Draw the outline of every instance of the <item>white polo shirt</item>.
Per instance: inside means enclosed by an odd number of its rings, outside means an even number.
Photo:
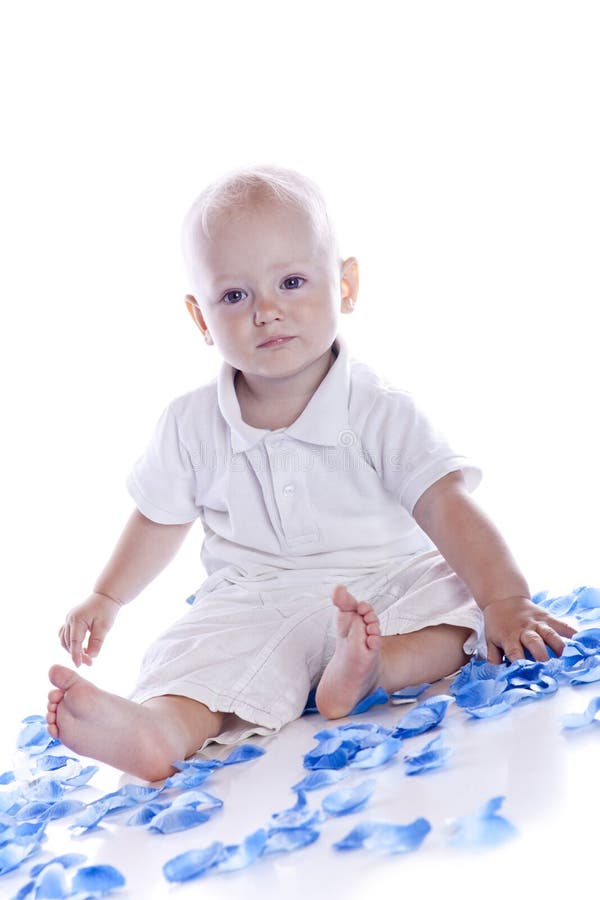
[[[408,558],[433,547],[410,514],[425,489],[449,472],[462,469],[470,491],[480,482],[480,470],[451,449],[406,392],[385,386],[369,366],[350,358],[344,337],[335,338],[336,359],[301,415],[290,426],[273,432],[248,425],[242,419],[234,387],[235,369],[224,362],[217,379],[172,401],[162,414],[148,448],[134,465],[126,485],[139,510],[152,521],[165,524],[186,523],[200,518],[205,535],[200,558],[209,575],[230,566],[241,576],[260,577],[261,573],[332,570],[360,574]]]

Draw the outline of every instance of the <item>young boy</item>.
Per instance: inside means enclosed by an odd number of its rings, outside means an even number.
[[[501,535],[468,495],[479,480],[479,471],[450,448],[405,393],[382,385],[369,367],[351,360],[338,328],[339,313],[352,313],[359,289],[356,258],[339,259],[334,232],[318,188],[300,174],[273,166],[232,172],[203,192],[189,211],[184,230],[184,251],[195,294],[186,297],[187,308],[208,345],[215,345],[224,360],[218,379],[171,402],[160,418],[152,442],[131,473],[127,486],[137,505],[90,597],[69,612],[59,638],[76,666],[93,663],[122,605],[133,599],[172,559],[197,517],[204,527],[202,562],[208,574],[189,611],[148,650],[136,688],[129,700],[102,691],[65,666],[52,667],[47,719],[49,730],[69,747],[151,781],[170,775],[173,761],[189,756],[210,741],[233,742],[254,733],[268,734],[301,715],[310,689],[317,686],[317,707],[328,719],[346,715],[362,697],[381,685],[388,691],[450,675],[476,651],[494,662],[531,656],[547,660],[546,645],[559,654],[574,630],[537,607]]]

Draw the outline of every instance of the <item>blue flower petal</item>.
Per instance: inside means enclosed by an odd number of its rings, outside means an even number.
[[[26,848],[13,843],[8,843],[0,848],[0,875],[18,868],[29,852]]]
[[[474,814],[458,818],[450,823],[451,833],[450,842],[453,846],[465,848],[480,848],[494,846],[516,835],[516,828],[503,816],[498,815],[498,811],[505,797],[493,797],[478,811]]]
[[[85,807],[85,804],[81,801],[73,799],[61,800],[51,805],[41,817],[43,821],[53,821],[71,815],[76,812],[78,812]]]
[[[407,775],[417,775],[443,766],[452,752],[451,748],[444,745],[442,736],[440,735],[426,744],[418,754],[405,757],[406,768],[405,770]]]
[[[373,745],[390,736],[392,731],[376,723],[352,722],[348,722],[332,730],[336,735],[345,739],[351,738],[359,741],[363,747],[368,744]]]
[[[0,848],[0,875],[18,868],[25,859],[38,849],[40,840],[36,839],[28,841],[10,841]]]
[[[473,717],[478,718],[488,718],[497,717],[509,711],[513,707],[510,703],[502,701],[504,702],[497,702],[489,706],[483,706],[471,709],[472,708],[465,708],[464,712]]]
[[[427,699],[417,706],[407,711],[396,728],[392,733],[393,738],[409,738],[425,732],[437,726],[443,719],[449,704],[453,702],[453,698],[446,695],[439,695]]]
[[[110,865],[96,865],[80,868],[75,874],[72,885],[73,893],[80,892],[85,893],[90,892],[94,894],[103,894],[125,885],[125,879],[119,870]]]
[[[547,591],[535,596],[533,600],[553,615],[559,618],[568,614],[573,615],[580,621],[587,620],[596,620],[600,618],[600,589],[596,587],[582,586],[573,591],[568,595],[560,597],[548,597]]]
[[[61,798],[65,794],[65,789],[58,780],[48,778],[44,780],[35,781],[23,788],[23,795],[32,800],[49,801],[53,802]]]
[[[78,758],[67,756],[60,756],[52,754],[48,754],[46,755],[38,756],[36,759],[36,765],[38,770],[49,771],[53,771],[57,769],[62,768],[70,761],[79,762]]]
[[[195,827],[209,820],[211,816],[210,812],[199,810],[186,806],[182,806],[178,808],[171,807],[157,814],[150,822],[149,829],[165,834],[169,834]]]
[[[193,806],[196,808],[202,808],[205,812],[217,810],[223,807],[223,801],[215,796],[204,791],[192,790],[179,795],[172,801],[172,807],[177,808],[183,806]]]
[[[223,761],[215,759],[209,759],[192,757],[186,760],[177,760],[172,763],[173,767],[182,771],[201,770],[210,769],[211,771],[220,768],[224,765]]]
[[[50,898],[61,900],[69,896],[71,892],[66,873],[64,867],[57,863],[51,863],[43,869],[36,881],[36,887],[35,894],[36,900],[50,900]]]
[[[303,761],[304,767],[310,770],[325,769],[340,769],[345,767],[349,760],[349,754],[347,750],[340,747],[332,753],[326,753],[322,755],[317,755],[313,752],[305,755]]]
[[[544,663],[540,661],[517,660],[509,665],[505,671],[505,678],[508,685],[515,686],[522,686],[536,681],[542,672],[544,667]]]
[[[328,814],[337,816],[351,813],[363,808],[366,804],[374,791],[376,783],[374,779],[369,779],[352,788],[341,788],[325,796],[322,802],[322,807]]]
[[[299,782],[292,786],[292,790],[297,791],[313,791],[337,782],[347,777],[348,773],[342,770],[319,769],[312,772]]]
[[[79,853],[70,853],[68,854],[63,854],[54,858],[46,863],[38,864],[30,869],[30,875],[35,879],[49,864],[59,864],[66,869],[78,865],[86,861],[87,856]]]
[[[531,689],[545,695],[550,695],[556,693],[558,689],[558,683],[555,678],[554,678],[548,674],[542,674],[536,682],[531,685]]]
[[[105,816],[118,813],[124,809],[130,808],[137,805],[137,801],[133,797],[119,791],[105,795],[87,806],[83,812],[78,816],[70,827],[71,829],[78,828],[83,828],[88,830],[96,827]]]
[[[425,818],[419,818],[404,826],[382,822],[364,822],[359,824],[341,840],[332,846],[338,850],[348,850],[360,848],[383,850],[393,853],[407,852],[417,849],[431,829],[430,823]]]
[[[600,681],[600,657],[596,658],[588,658],[585,665],[569,671],[569,683],[575,685],[595,682]]]
[[[342,747],[345,739],[338,733],[338,729],[328,729],[315,735],[319,740],[318,746],[305,755],[310,758],[332,754]]]
[[[6,785],[15,781],[14,771],[6,771],[0,775],[0,785]]]
[[[562,715],[562,729],[576,729],[590,725],[594,721],[598,722],[596,716],[600,709],[600,696],[596,696],[591,699],[583,712],[579,714],[574,713]]]
[[[16,790],[11,790],[0,792],[0,812],[8,815],[9,816],[15,815],[18,810],[23,804],[21,792]]]
[[[398,751],[403,741],[398,738],[388,738],[383,742],[374,747],[364,749],[358,752],[353,760],[350,764],[350,767],[363,768],[373,768],[381,766],[388,762]]]
[[[114,795],[116,796],[121,795],[125,797],[130,798],[136,802],[148,802],[155,799],[161,792],[161,789],[148,787],[134,784],[126,784]]]
[[[592,653],[600,652],[600,628],[596,627],[578,631],[571,640],[587,652]]]
[[[349,734],[356,735],[364,735],[370,733],[379,733],[389,735],[391,732],[379,724],[366,722],[357,722],[351,721],[335,727],[322,729],[313,736],[319,741],[332,738],[341,740]]]
[[[504,692],[506,688],[506,683],[502,680],[482,679],[470,681],[455,692],[455,699],[458,706],[470,709],[490,705],[498,696]]]
[[[15,816],[16,821],[24,821],[37,819],[44,815],[48,810],[52,808],[53,802],[33,801],[32,802],[24,804],[18,811]]]
[[[107,803],[102,804],[99,800],[94,804],[89,804],[86,808],[74,821],[70,827],[72,829],[82,828],[88,830],[95,828],[109,812]]]
[[[173,775],[167,778],[164,783],[164,788],[184,788],[182,789],[197,787],[209,778],[212,774],[214,770],[209,768],[204,769],[188,768]]]
[[[356,715],[364,712],[376,705],[384,704],[389,701],[389,694],[380,686],[377,690],[366,696],[352,709],[348,715]]]
[[[597,622],[600,617],[599,612],[597,608],[592,608],[592,609],[577,611],[576,616],[578,623]]]
[[[276,828],[295,829],[320,823],[323,819],[322,815],[320,810],[313,810],[309,808],[304,791],[300,790],[297,793],[297,799],[296,803],[293,807],[272,814],[272,818],[276,821]]]
[[[157,814],[170,807],[170,803],[156,802],[151,802],[136,810],[126,822],[128,826],[144,826],[154,819]]]
[[[293,829],[283,829],[275,828],[269,829],[267,840],[262,851],[262,855],[281,852],[289,852],[300,849],[313,843],[319,838],[320,832],[309,827],[302,827]]]
[[[217,841],[213,843],[208,847],[202,850],[193,850],[187,851],[169,860],[163,867],[163,872],[167,880],[171,882],[183,882],[203,875],[221,861],[227,859],[227,853],[223,844]]]
[[[576,606],[577,610],[590,609],[600,610],[600,588],[587,586],[582,586],[574,590],[573,594],[576,600]]]
[[[573,615],[580,620],[585,617],[600,619],[600,589],[596,587],[581,586],[565,596],[557,597],[548,597],[548,591],[535,595],[532,599],[542,607],[555,616],[560,617],[568,614]]]
[[[219,871],[233,871],[245,868],[251,864],[263,853],[267,840],[268,835],[266,829],[260,829],[245,838],[242,844],[238,845],[231,845],[226,847],[227,857],[216,864]]]
[[[568,615],[574,610],[576,603],[573,594],[556,597],[548,597],[548,592],[546,591],[532,596],[532,601],[538,604],[541,608],[545,609],[553,615],[559,617]]]
[[[241,763],[251,760],[264,755],[266,751],[262,748],[253,744],[244,744],[234,749],[222,763],[226,766]]]
[[[490,703],[505,702],[514,705],[517,699],[539,699],[542,695],[549,695],[556,692],[559,683],[550,675],[550,669],[556,669],[556,662],[549,667],[548,662],[519,660],[508,665],[504,672],[503,678],[506,682],[507,688],[504,694],[491,699]],[[516,695],[515,689],[527,688],[531,693]]]
[[[44,721],[39,721],[36,716],[33,720],[26,724],[17,737],[17,748],[27,750],[31,755],[42,753],[55,742],[49,733]]]
[[[417,698],[426,690],[431,687],[431,683],[420,683],[422,684],[408,686],[400,690],[393,692],[390,696],[391,701],[411,701]]]
[[[32,897],[35,886],[35,880],[31,880],[23,885],[17,893],[11,900],[26,900],[26,898]]]
[[[45,823],[41,822],[25,822],[14,826],[10,830],[10,840],[22,845],[28,844],[36,840],[40,841],[43,836],[45,828]],[[6,838],[6,833],[4,833],[2,838]]]
[[[81,770],[81,772],[76,776],[70,777],[66,779],[61,779],[61,785],[75,788],[83,786],[87,784],[94,774],[99,771],[99,766],[89,765]]]

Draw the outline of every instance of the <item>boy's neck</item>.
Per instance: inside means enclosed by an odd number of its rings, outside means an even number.
[[[234,385],[243,421],[253,427],[273,430],[288,427],[301,415],[315,392],[336,359],[335,353],[331,350],[317,361],[320,365],[311,367],[299,376],[293,376],[289,378],[275,379],[248,377],[241,371],[237,370],[234,377]]]

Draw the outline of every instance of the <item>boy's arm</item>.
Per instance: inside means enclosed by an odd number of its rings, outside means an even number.
[[[436,482],[424,492],[414,507],[413,516],[419,525],[433,541],[452,568],[467,585],[484,614],[488,661],[496,663],[501,662],[503,653],[512,661],[524,658],[527,649],[536,660],[547,660],[546,644],[560,656],[564,645],[560,635],[570,637],[576,632],[570,626],[551,616],[531,601],[528,586],[507,545],[497,529],[470,496],[461,471],[450,473]]]
[[[107,632],[112,626],[120,608],[133,599],[158,575],[175,556],[193,523],[169,525],[155,523],[146,517],[136,508],[131,515],[110,558],[97,580],[92,593],[84,602],[71,610],[59,632],[59,637],[63,646],[71,655],[76,667],[82,663],[91,664],[93,657],[98,655]],[[87,648],[83,647],[85,636],[89,633]]]

